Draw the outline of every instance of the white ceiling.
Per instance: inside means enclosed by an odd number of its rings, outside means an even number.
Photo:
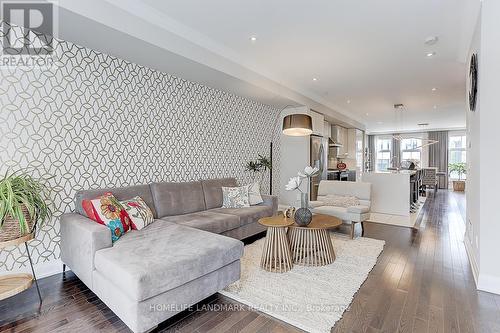
[[[320,111],[333,118],[341,118],[351,124],[362,123],[371,132],[418,129],[417,123],[429,123],[428,129],[465,127],[465,66],[468,48],[477,15],[480,0],[318,0],[314,1],[294,0],[181,0],[105,0],[81,1],[59,0],[60,6],[108,26],[226,74]],[[403,121],[396,121],[393,103],[404,103],[406,108]],[[438,44],[431,46],[424,45],[424,40],[430,36],[439,36]],[[426,57],[426,52],[437,52],[433,58]],[[249,36],[257,36],[257,41],[251,42]],[[433,93],[431,87],[438,87]]]

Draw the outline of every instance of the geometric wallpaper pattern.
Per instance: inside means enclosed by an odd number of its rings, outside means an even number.
[[[49,69],[0,68],[0,170],[2,174],[9,169],[29,168],[35,176],[55,176],[49,182],[55,207],[55,218],[39,230],[35,240],[30,243],[35,264],[59,258],[59,216],[74,209],[73,199],[75,192],[82,189],[140,184],[156,181],[185,181],[218,177],[234,176],[242,183],[251,181],[253,176],[243,169],[246,161],[256,158],[258,154],[269,155],[269,142],[280,126],[274,126],[279,110],[257,102],[186,80],[67,42],[57,40],[55,46],[55,65]],[[0,271],[12,270],[29,264],[22,247],[12,247],[0,251]],[[275,142],[274,163],[279,166],[279,143]],[[268,181],[262,181],[262,193],[268,193]],[[273,179],[280,179],[276,168]],[[278,194],[278,186],[273,186],[273,193]]]

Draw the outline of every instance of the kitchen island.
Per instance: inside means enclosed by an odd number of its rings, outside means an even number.
[[[387,172],[367,172],[362,175],[362,182],[372,183],[372,191],[371,212],[378,213],[403,216],[410,216],[410,199],[411,191],[410,178],[417,172],[413,170],[399,170],[401,171]]]

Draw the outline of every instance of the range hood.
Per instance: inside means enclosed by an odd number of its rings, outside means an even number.
[[[336,125],[332,125],[331,128],[331,134],[329,140],[329,147],[343,147],[343,144],[342,139],[344,136],[342,135],[343,133],[344,128],[340,126]]]
[[[343,145],[342,144],[337,142],[331,138],[329,138],[328,141],[329,142],[328,145],[330,147],[343,147]]]

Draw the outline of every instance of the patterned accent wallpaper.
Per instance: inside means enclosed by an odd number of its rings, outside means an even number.
[[[245,163],[259,154],[269,155],[269,145],[273,132],[277,133],[279,126],[273,126],[279,110],[270,106],[157,71],[65,41],[55,41],[55,67],[47,69],[0,68],[0,171],[3,175],[7,169],[30,168],[35,176],[53,175],[50,185],[53,190],[56,217],[38,232],[36,239],[30,243],[35,264],[59,258],[59,216],[74,209],[73,199],[75,192],[82,189],[140,184],[156,181],[185,181],[221,177],[234,176],[242,183],[250,182],[253,176],[243,168]],[[22,246],[0,250],[0,271],[11,270],[29,265]],[[275,142],[274,163],[279,166],[279,142]],[[268,193],[268,175],[262,181],[263,193]],[[274,171],[274,179],[279,180],[278,170]],[[274,194],[279,189],[274,185]]]

